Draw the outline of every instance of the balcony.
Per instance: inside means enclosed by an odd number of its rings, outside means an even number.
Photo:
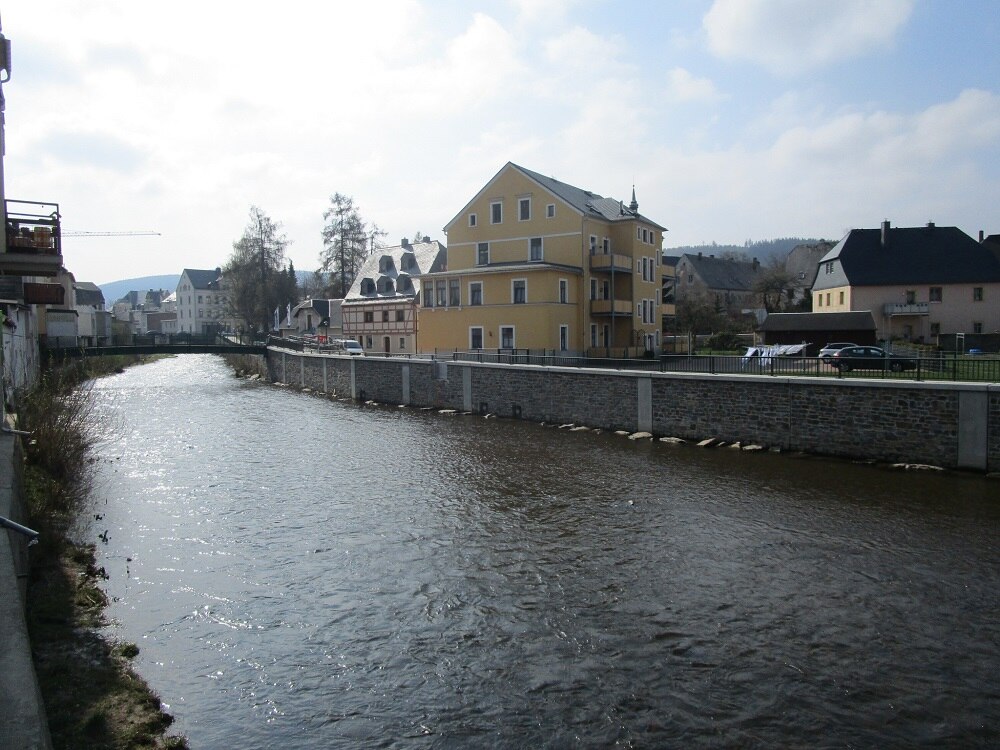
[[[590,255],[590,271],[595,272],[604,273],[619,272],[632,273],[632,259],[630,256],[618,254],[599,254]]]
[[[591,314],[597,316],[631,316],[633,313],[632,303],[628,300],[615,300],[605,299],[603,300],[591,300]]]
[[[929,303],[923,302],[918,303],[901,304],[893,303],[887,303],[884,305],[883,312],[886,316],[925,316],[929,314]]]
[[[6,229],[3,250],[0,254],[0,275],[51,277],[57,275],[63,264],[61,249],[60,217],[58,204],[13,200],[6,200]]]

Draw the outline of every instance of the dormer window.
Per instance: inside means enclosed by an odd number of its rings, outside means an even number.
[[[407,272],[413,271],[416,265],[415,254],[412,252],[404,252],[401,257],[401,267],[402,271]]]
[[[395,269],[394,261],[391,255],[382,255],[379,260],[379,269],[380,273],[389,273]]]
[[[378,281],[378,292],[382,294],[392,294],[394,291],[394,285],[392,279],[386,276],[381,276]]]
[[[375,292],[375,282],[370,278],[364,278],[361,283],[361,287],[360,287],[362,295],[373,295]]]
[[[402,294],[411,294],[415,291],[410,276],[404,273],[398,276],[396,286],[398,292]]]

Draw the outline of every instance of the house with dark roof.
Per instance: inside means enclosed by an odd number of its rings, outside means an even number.
[[[728,257],[717,257],[713,254],[682,254],[676,265],[676,299],[679,304],[689,297],[707,297],[715,302],[717,308],[734,315],[756,311],[761,306],[759,296],[753,289],[760,272],[760,262],[755,258],[751,261]]]
[[[1000,331],[1000,256],[985,242],[979,242],[955,227],[939,227],[932,223],[922,227],[895,228],[886,220],[879,229],[853,229],[820,260],[812,291],[813,311],[817,313],[836,313],[852,311],[871,311],[880,341],[899,340],[936,344],[939,336],[950,334],[988,334]]]
[[[195,334],[209,334],[236,327],[229,314],[229,292],[225,286],[221,268],[210,270],[184,268],[175,291],[177,300],[177,332],[185,332]]]
[[[664,227],[640,213],[634,190],[628,203],[586,190],[508,162],[463,206],[445,228],[448,238],[447,268],[425,276],[420,313],[420,350],[526,350],[555,352],[562,356],[621,356],[626,350],[635,355],[661,347],[661,247]]]
[[[418,317],[420,297],[426,275],[443,269],[447,262],[447,249],[439,242],[424,236],[413,243],[405,237],[398,246],[379,249],[367,259],[358,272],[340,307],[343,323],[343,336],[359,342],[365,350],[386,354],[412,354],[418,352]]]
[[[330,299],[308,298],[292,308],[291,321],[297,334],[313,334],[328,338],[341,338],[343,334],[342,312],[341,307],[343,299]]]

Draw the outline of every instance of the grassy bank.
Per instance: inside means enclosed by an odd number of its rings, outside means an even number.
[[[35,664],[55,750],[123,750],[127,748],[187,748],[184,739],[166,735],[173,718],[161,710],[159,698],[131,668],[129,660],[139,653],[136,645],[110,643],[97,632],[107,601],[100,584],[107,574],[96,566],[94,546],[74,543],[71,533],[82,512],[92,479],[90,449],[95,428],[89,379],[137,363],[133,358],[99,358],[45,372],[38,385],[20,400],[17,427],[32,433],[25,441],[24,477],[30,525],[41,532],[40,543],[32,548],[27,617]]]

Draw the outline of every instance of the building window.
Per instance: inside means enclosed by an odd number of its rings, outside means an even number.
[[[590,331],[590,343],[591,347],[597,347],[598,343],[598,328],[596,324],[591,324]]]
[[[405,322],[405,310],[396,310],[396,322]]]
[[[832,274],[834,269],[834,262],[832,261],[828,261],[825,265],[825,273],[830,274]]]
[[[490,204],[491,212],[491,224],[498,224],[502,223],[502,202],[497,201]]]
[[[482,305],[482,282],[470,282],[469,287],[469,304],[475,306]]]
[[[425,308],[429,308],[433,307],[433,284],[429,281],[423,289],[423,305]]]
[[[823,302],[823,298],[822,294],[818,294],[817,297],[817,307],[822,307]]]
[[[598,292],[597,280],[592,278],[590,281],[590,300],[596,300]]]
[[[929,302],[942,302],[942,287],[930,287],[929,292]]]
[[[469,227],[477,227],[477,215],[474,213],[470,213],[468,219],[469,223]]]
[[[373,311],[364,311],[364,323],[374,323],[374,315]]]
[[[973,322],[973,334],[983,334],[983,322]]]
[[[973,301],[980,302],[984,300],[983,293],[983,287],[973,287]]]
[[[542,261],[543,256],[542,238],[538,237],[529,239],[529,257],[530,261]]]
[[[603,240],[603,244],[602,246],[603,250],[603,254],[610,254],[610,239],[606,237]]]
[[[559,341],[560,351],[568,351],[568,325],[560,325],[559,332]]]
[[[590,238],[590,255],[597,255],[597,237],[591,234]]]
[[[554,218],[555,214],[555,204],[547,204],[546,209],[546,218]]]
[[[526,303],[526,279],[516,279],[512,281],[512,302],[515,304],[522,304]]]
[[[565,279],[559,279],[559,302],[565,305],[568,301],[568,281]]]
[[[444,307],[447,303],[447,288],[445,280],[439,280],[436,284],[436,305],[439,307]]]
[[[520,198],[518,202],[519,221],[528,221],[531,217],[531,207],[530,198]]]
[[[940,322],[934,322],[930,324],[930,336],[936,337],[940,335]]]
[[[489,265],[489,244],[485,242],[477,244],[477,265]]]
[[[483,327],[470,327],[470,349],[477,350],[483,348]]]
[[[449,305],[454,306],[460,306],[460,279],[451,279],[449,282]]]
[[[405,342],[405,338],[401,337],[400,337],[398,347],[400,351],[404,351],[406,347]]]
[[[370,350],[373,346],[373,341],[372,336],[367,336],[366,339],[366,343],[365,348]]]
[[[845,292],[840,290],[839,295],[839,305],[843,305],[845,301]]]
[[[500,346],[504,349],[513,349],[515,345],[515,330],[513,326],[500,326]]]
[[[916,300],[916,295],[915,291],[911,290],[907,290],[905,293],[905,304],[910,305],[915,304]]]

